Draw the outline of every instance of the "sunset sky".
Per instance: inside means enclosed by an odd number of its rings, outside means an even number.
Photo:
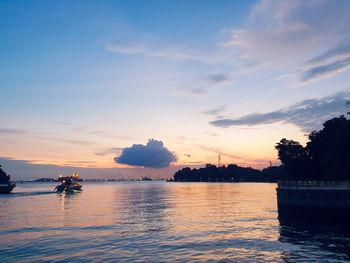
[[[229,1],[221,0],[135,1],[11,1],[1,0],[0,5],[0,165],[16,179],[33,177],[41,171],[52,177],[69,168],[98,176],[134,176],[151,173],[167,177],[180,166],[216,163],[219,153],[223,164],[234,163],[259,169],[278,162],[274,144],[284,137],[306,143],[305,134],[320,127],[324,120],[347,112],[346,102],[350,99],[350,1],[319,0],[315,1]],[[122,154],[123,149],[129,148],[128,157],[141,165],[143,160],[138,160],[137,150],[144,151],[148,147],[156,147],[150,162],[157,162],[159,156],[161,163],[149,165],[145,172],[133,165],[127,165],[127,156],[123,156],[123,164],[116,163],[115,158]]]

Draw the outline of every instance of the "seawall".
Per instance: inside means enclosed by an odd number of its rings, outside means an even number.
[[[277,198],[279,217],[296,218],[304,217],[308,218],[318,218],[318,220],[340,218],[345,218],[350,219],[350,182],[330,182],[322,181],[318,182],[312,181],[283,181],[278,182],[277,193]]]

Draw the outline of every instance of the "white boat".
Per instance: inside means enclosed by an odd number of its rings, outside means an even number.
[[[66,177],[61,175],[60,175],[58,179],[61,183],[61,184],[55,187],[54,191],[62,193],[63,192],[73,193],[76,192],[81,192],[82,190],[82,185],[77,182],[77,181],[81,181],[80,177],[78,173],[75,173],[71,176]]]

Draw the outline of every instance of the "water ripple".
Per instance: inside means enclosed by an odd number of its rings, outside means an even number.
[[[222,262],[345,262],[350,260],[350,234],[340,226],[333,226],[320,228],[303,225],[282,225],[277,219],[275,184],[174,183],[138,182],[140,183],[86,184],[82,193],[68,196],[52,194],[50,184],[40,184],[20,185],[18,193],[0,196],[0,262],[60,262],[64,261],[75,262],[87,261],[92,262]]]

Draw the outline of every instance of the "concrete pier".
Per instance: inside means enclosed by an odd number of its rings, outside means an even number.
[[[345,218],[350,219],[350,182],[318,181],[282,181],[278,183],[277,192],[277,197],[279,217],[282,218],[296,218],[300,217],[313,218],[318,218],[318,220],[340,218]]]

